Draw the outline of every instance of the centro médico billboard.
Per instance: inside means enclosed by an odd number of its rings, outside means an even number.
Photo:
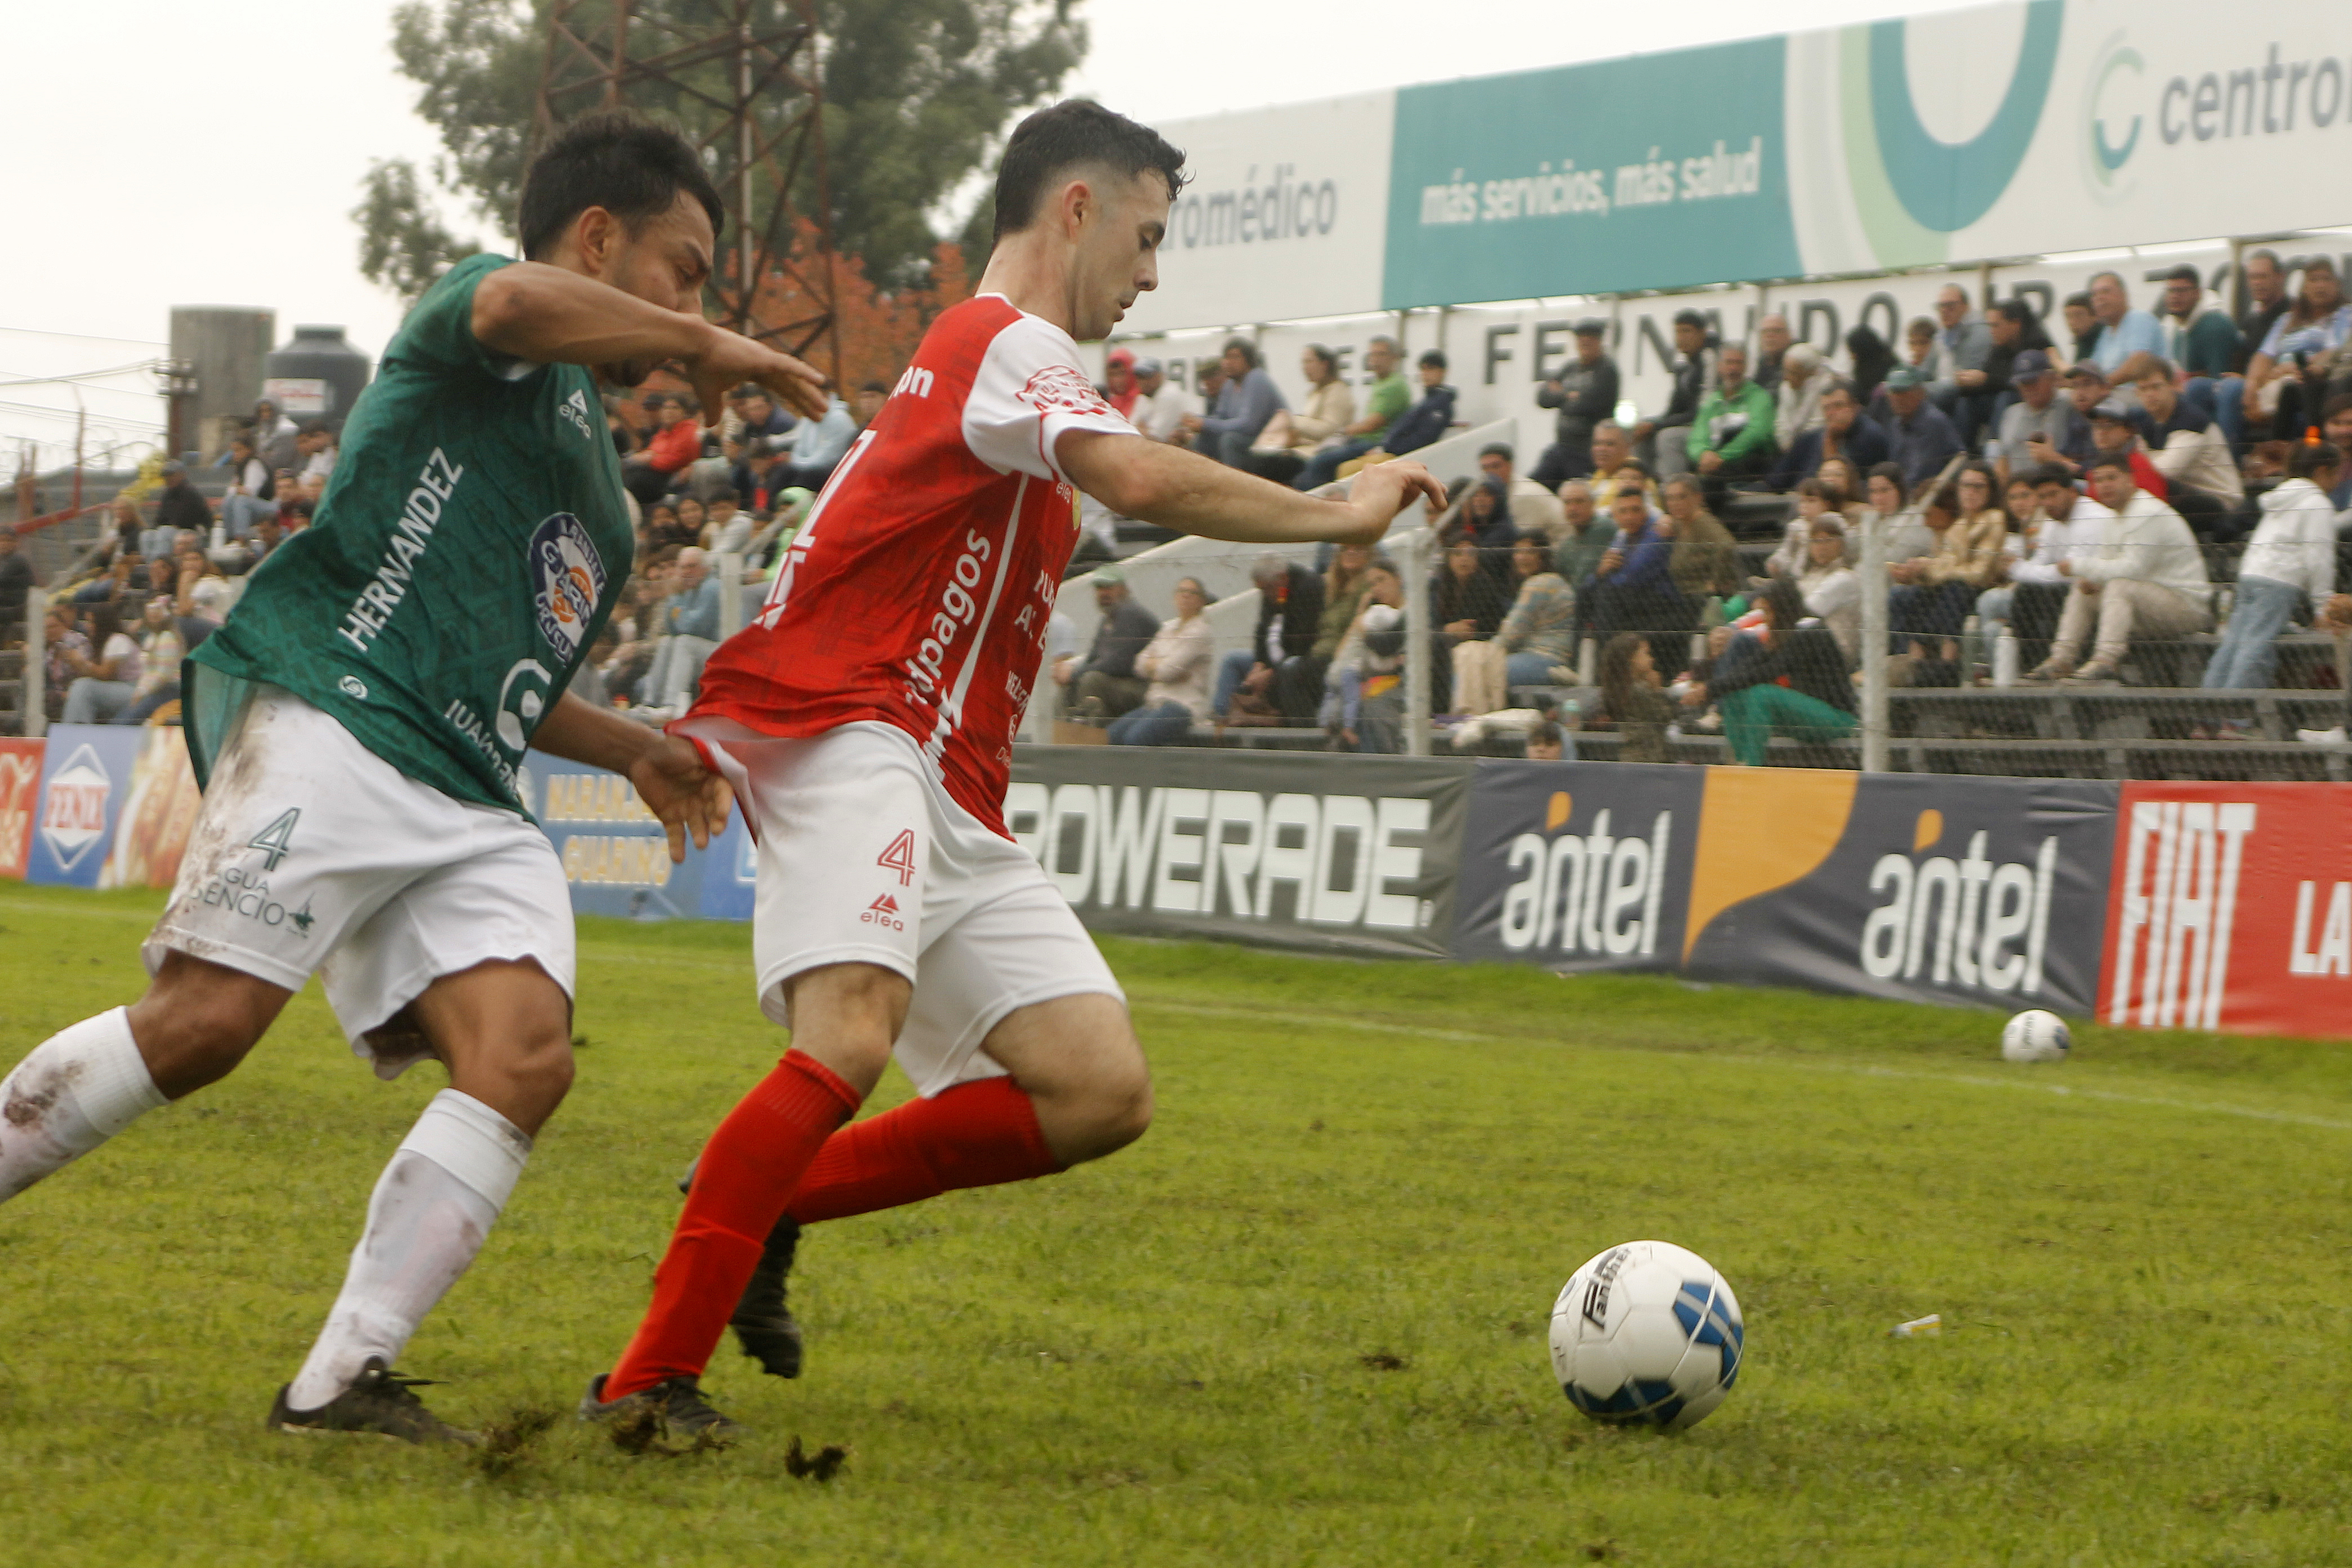
[[[1139,333],[1403,309],[1972,263],[2060,251],[2294,231],[2352,222],[2352,189],[2323,176],[2352,144],[2352,8],[2336,0],[2277,0],[2226,16],[2190,3],[2022,2],[1483,78],[1161,125],[1195,172],[1162,251],[1160,290],[1139,300],[1125,330]]]

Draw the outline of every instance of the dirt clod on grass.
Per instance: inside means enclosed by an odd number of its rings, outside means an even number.
[[[509,1474],[527,1459],[532,1444],[559,1421],[559,1412],[543,1408],[520,1408],[483,1426],[480,1444],[470,1452],[475,1467],[488,1476],[499,1477]]]
[[[673,1441],[670,1425],[657,1410],[646,1406],[628,1415],[614,1417],[610,1429],[612,1442],[621,1450],[631,1455],[672,1458],[722,1451],[729,1447],[731,1440],[707,1428],[683,1442]]]
[[[1411,1364],[1406,1359],[1392,1352],[1381,1351],[1361,1354],[1358,1359],[1362,1365],[1371,1370],[1391,1372],[1404,1370]]]
[[[813,1479],[821,1483],[830,1481],[845,1468],[850,1450],[845,1446],[829,1445],[820,1448],[813,1457],[806,1452],[801,1437],[796,1434],[792,1440],[785,1458],[786,1471],[794,1479]]]

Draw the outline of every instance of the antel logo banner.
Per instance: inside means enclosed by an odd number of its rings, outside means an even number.
[[[53,727],[47,739],[43,774],[25,879],[30,882],[96,888],[145,736],[139,727],[63,725]]]
[[[23,880],[30,853],[45,744],[42,740],[0,738],[0,879]]]
[[[1681,965],[1695,837],[1698,830],[1705,771],[1683,767],[1606,763],[1496,763],[1479,769],[1464,841],[1454,954],[1461,959],[1529,962],[1559,972],[1673,969]]]
[[[2352,1033],[2352,785],[2291,784],[2185,784],[2136,783],[2125,785],[2116,834],[2106,963],[2100,1015],[2107,1022],[2151,1026],[2342,1037]]]

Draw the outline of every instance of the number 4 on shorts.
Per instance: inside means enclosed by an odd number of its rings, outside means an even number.
[[[912,829],[901,831],[877,858],[877,864],[898,871],[902,887],[909,886],[916,870],[915,855],[915,840]]]
[[[299,808],[292,808],[281,815],[261,832],[248,841],[248,847],[267,851],[266,870],[274,871],[284,858],[290,853],[290,837],[299,816]]]

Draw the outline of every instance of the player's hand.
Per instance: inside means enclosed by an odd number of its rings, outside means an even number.
[[[1351,480],[1346,504],[1356,518],[1335,539],[1341,544],[1375,544],[1385,535],[1393,521],[1417,498],[1441,508],[1445,504],[1444,489],[1421,463],[1406,459],[1396,459],[1361,468]]]
[[[813,366],[752,339],[713,325],[703,352],[683,363],[710,427],[716,428],[723,414],[727,392],[745,382],[753,382],[772,393],[795,415],[814,419],[823,417],[828,405],[824,377]]]
[[[646,805],[665,826],[672,862],[684,862],[686,840],[690,833],[697,848],[707,849],[711,840],[724,832],[732,805],[731,789],[723,777],[705,766],[701,754],[689,742],[667,735],[642,752],[629,769],[629,779]]]

